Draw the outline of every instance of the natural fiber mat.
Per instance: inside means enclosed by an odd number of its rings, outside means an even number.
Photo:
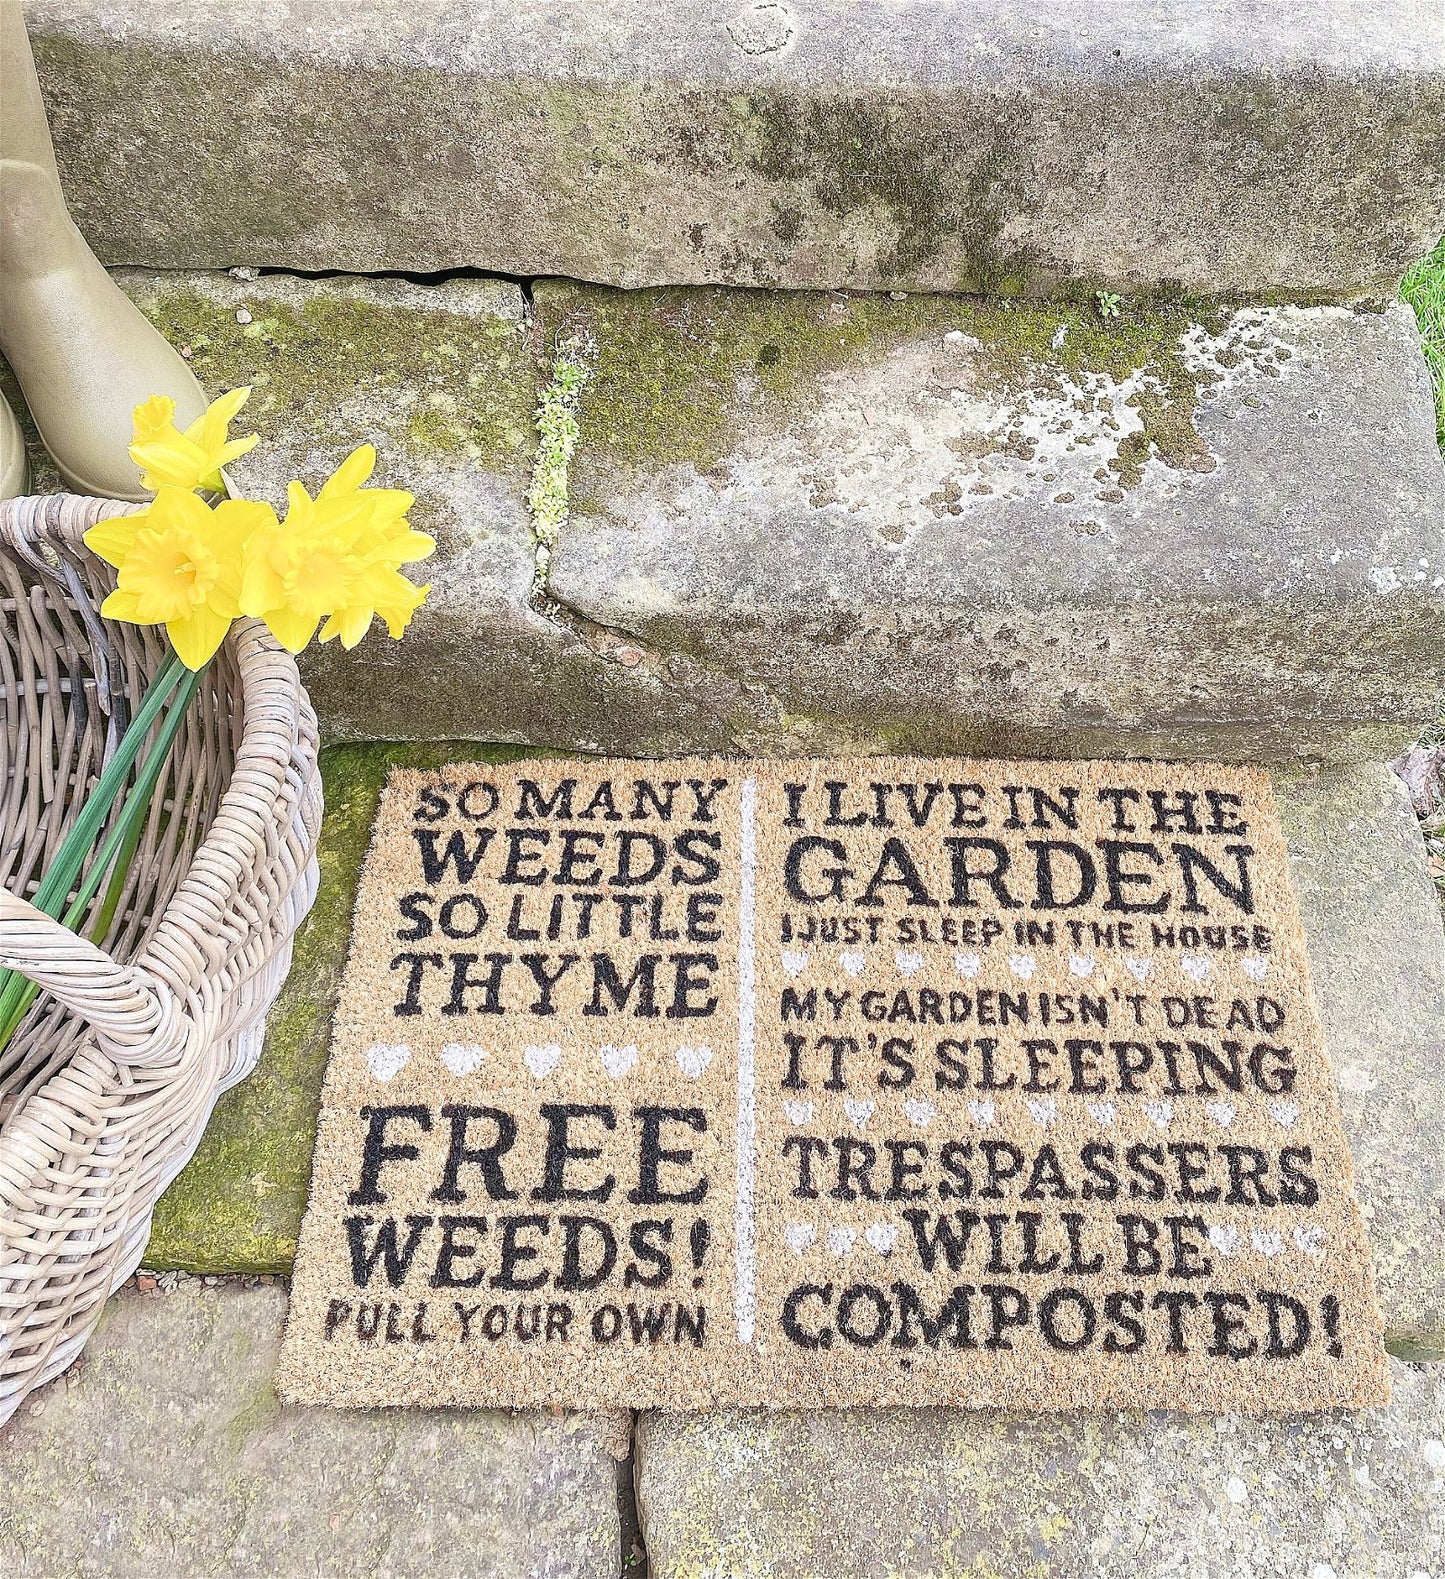
[[[1263,1412],[1379,1403],[1388,1395],[1381,1323],[1272,792],[1264,774],[1226,767],[876,759],[853,761],[534,762],[394,773],[384,790],[360,889],[292,1295],[280,1386],[288,1400],[342,1404],[811,1406],[893,1402],[1040,1409],[1115,1406]]]

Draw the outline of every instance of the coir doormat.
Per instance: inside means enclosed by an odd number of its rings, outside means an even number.
[[[1381,1323],[1272,793],[1264,774],[1225,767],[869,759],[857,761],[534,762],[393,773],[382,798],[359,894],[293,1288],[280,1385],[289,1400],[337,1404],[710,1406],[905,1403],[1040,1409],[1115,1406],[1261,1412],[1375,1404],[1388,1396]]]

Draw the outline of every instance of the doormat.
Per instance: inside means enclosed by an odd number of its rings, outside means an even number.
[[[1262,1412],[1380,1404],[1389,1395],[1381,1322],[1270,782],[1261,772],[1207,765],[916,760],[758,761],[527,762],[393,773],[383,793],[358,895],[279,1379],[288,1401],[341,1405],[816,1406],[930,1404],[1036,1410],[1108,1406]]]

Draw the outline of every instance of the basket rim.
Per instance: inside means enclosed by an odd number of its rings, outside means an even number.
[[[315,720],[293,656],[277,642],[260,620],[243,616],[236,620],[224,641],[237,668],[241,725],[230,776],[211,821],[142,949],[129,964],[148,973],[171,977],[164,964],[169,942],[194,941],[196,927],[215,927],[237,904],[258,842],[263,843],[274,821],[271,810],[292,769],[296,736]],[[61,493],[0,500],[0,539],[15,546],[47,540],[74,555],[97,558],[83,543],[83,534],[100,521],[141,510],[144,506],[122,501]],[[177,906],[192,919],[185,927],[172,913]],[[283,752],[263,743],[279,738],[287,743]]]

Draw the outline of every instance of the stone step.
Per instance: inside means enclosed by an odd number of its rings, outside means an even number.
[[[1445,1047],[1445,946],[1420,836],[1399,784],[1384,768],[1276,778],[1328,1050],[1335,1066],[1390,1349],[1407,1358],[1445,1358]],[[259,1069],[220,1101],[198,1154],[159,1202],[147,1264],[203,1271],[285,1271],[291,1264],[306,1194],[320,1088],[362,857],[388,763],[428,767],[463,759],[506,760],[523,752],[440,742],[419,746],[341,745],[322,754],[326,809],[321,845],[322,884],[316,907],[298,939],[295,966],[274,1012]]]
[[[1121,1579],[1141,1573],[1433,1578],[1445,1543],[1445,1367],[1389,1362],[1394,1399],[1382,1410],[1269,1420],[1128,1413],[1018,1416],[949,1410],[643,1414],[636,1435],[637,1510],[656,1579],[764,1574],[774,1579],[993,1574]],[[623,1567],[630,1421],[625,1414],[381,1409],[357,1412],[281,1407],[272,1386],[285,1307],[284,1290],[186,1281],[171,1292],[125,1290],[111,1302],[81,1362],[34,1396],[0,1434],[0,1558],[14,1579],[191,1579],[313,1579],[316,1575],[414,1579],[454,1573],[541,1579],[612,1579]]]
[[[508,1574],[524,1579],[614,1579],[620,1568],[619,1480],[628,1451],[629,1418],[622,1414],[556,1414],[544,1412],[282,1409],[272,1387],[287,1299],[282,1287],[203,1286],[193,1279],[170,1293],[125,1291],[112,1300],[78,1365],[32,1397],[0,1432],[0,1570],[13,1579],[331,1579],[435,1579],[439,1575]]]
[[[380,446],[384,477],[417,493],[416,523],[439,537],[431,600],[399,649],[377,635],[350,658],[333,647],[308,654],[305,673],[330,738],[468,737],[647,755],[742,747],[762,753],[894,749],[931,753],[1387,760],[1412,740],[1445,686],[1445,492],[1426,373],[1409,309],[1124,307],[1117,320],[1067,304],[687,289],[630,293],[543,282],[531,311],[509,284],[125,274],[120,277],[213,388],[255,384],[247,415],[265,442],[234,471],[241,485],[281,501],[288,475],[315,480],[363,438]],[[528,502],[538,390],[560,343],[588,370],[562,526],[545,598],[533,596],[538,554]]]
[[[1295,1579],[1435,1579],[1445,1551],[1445,1367],[1390,1363],[1394,1399],[1387,1409],[1275,1419],[1135,1413],[1023,1416],[938,1410],[641,1416],[638,1433],[638,1504],[653,1579],[756,1574],[782,1579],[1004,1575],[1048,1579],[1280,1575]]]
[[[1445,224],[1445,29],[1433,0],[1336,1],[1281,9],[1246,0],[1204,0],[1183,10],[1135,1],[1081,12],[1074,0],[919,0],[906,15],[881,0],[684,0],[658,10],[617,0],[521,7],[498,0],[377,5],[324,0],[239,9],[223,0],[157,6],[146,0],[25,0],[65,181],[79,223],[106,260],[174,268],[242,263],[319,270],[427,272],[466,266],[521,276],[561,274],[627,286],[718,281],[753,286],[1015,290],[1035,286],[1388,294]],[[151,201],[185,169],[185,201]]]

